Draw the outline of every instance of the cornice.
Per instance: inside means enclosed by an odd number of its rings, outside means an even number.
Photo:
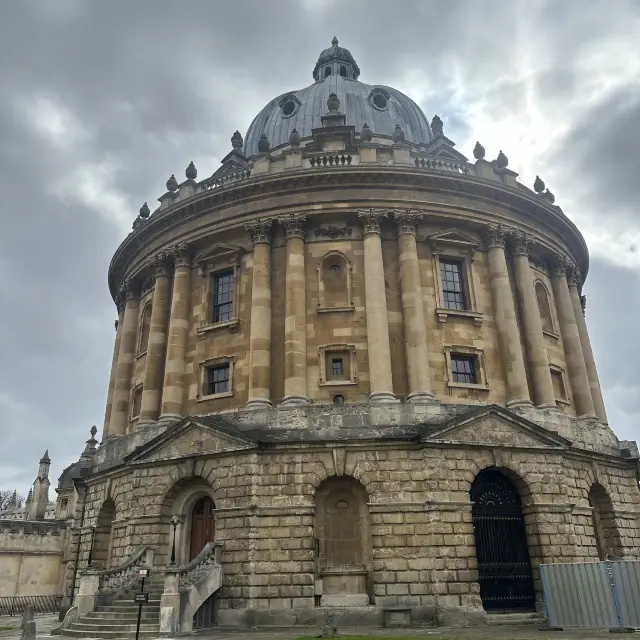
[[[129,266],[138,252],[155,238],[194,219],[227,206],[264,199],[269,195],[291,194],[298,191],[356,186],[365,186],[370,190],[405,188],[473,197],[481,201],[498,203],[505,207],[525,214],[534,221],[557,233],[570,249],[572,256],[576,258],[582,273],[586,274],[588,267],[588,250],[584,239],[574,223],[565,216],[559,208],[540,200],[533,192],[472,176],[441,171],[414,170],[409,168],[352,166],[338,169],[307,169],[302,172],[253,177],[197,194],[167,209],[154,212],[146,224],[132,231],[115,252],[109,268],[109,287],[114,299],[120,283],[128,273]],[[247,221],[239,217],[237,227],[242,229]]]

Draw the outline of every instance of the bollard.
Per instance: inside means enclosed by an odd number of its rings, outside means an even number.
[[[36,640],[36,626],[34,618],[34,610],[32,605],[26,605],[22,619],[20,640]]]

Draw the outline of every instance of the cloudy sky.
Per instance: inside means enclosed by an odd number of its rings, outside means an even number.
[[[587,286],[589,325],[611,424],[621,438],[640,440],[640,343],[637,337],[640,314],[640,5],[637,0],[401,0],[189,0],[24,0],[4,4],[0,25],[0,487],[27,491],[45,447],[53,458],[52,478],[80,454],[92,423],[102,427],[116,312],[106,287],[108,261],[145,200],[153,205],[171,172],[179,178],[191,159],[203,177],[213,172],[230,148],[229,138],[237,128],[243,133],[258,110],[276,95],[311,84],[314,60],[335,34],[352,52],[362,70],[362,82],[392,85],[412,96],[430,117],[436,112],[444,119],[445,131],[469,157],[475,141],[480,140],[492,159],[502,148],[527,185],[538,172],[588,239],[592,260]]]

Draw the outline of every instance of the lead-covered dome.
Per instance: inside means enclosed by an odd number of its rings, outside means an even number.
[[[245,138],[244,153],[248,156],[257,155],[259,138],[265,134],[271,148],[287,145],[292,130],[296,129],[303,140],[312,136],[312,129],[322,127],[321,116],[327,112],[327,100],[330,94],[335,93],[340,101],[340,111],[346,115],[346,124],[360,131],[366,122],[375,136],[390,137],[398,124],[404,132],[406,141],[417,144],[430,142],[432,135],[427,119],[416,103],[403,93],[388,86],[363,84],[357,80],[360,70],[352,55],[347,49],[338,46],[338,40],[334,37],[331,47],[321,52],[313,72],[315,83],[301,90],[289,92],[276,97],[263,108],[250,125]]]

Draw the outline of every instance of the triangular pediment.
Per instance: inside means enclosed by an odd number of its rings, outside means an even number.
[[[245,251],[242,246],[224,243],[216,243],[197,255],[193,262],[198,265],[202,265],[209,262],[224,260],[230,264],[236,262],[241,254]]]
[[[571,446],[571,441],[537,424],[496,405],[492,405],[455,418],[440,426],[432,429],[420,438],[425,442],[443,442],[505,447],[524,448],[565,449]]]
[[[255,440],[246,436],[229,424],[216,418],[206,417],[189,417],[172,426],[166,431],[147,443],[135,450],[124,459],[128,462],[147,462],[176,459],[197,455],[237,451],[255,448],[259,443]]]
[[[456,245],[460,247],[471,248],[477,247],[480,243],[477,238],[465,232],[455,228],[451,228],[435,232],[426,236],[425,240],[429,242],[443,244]]]

